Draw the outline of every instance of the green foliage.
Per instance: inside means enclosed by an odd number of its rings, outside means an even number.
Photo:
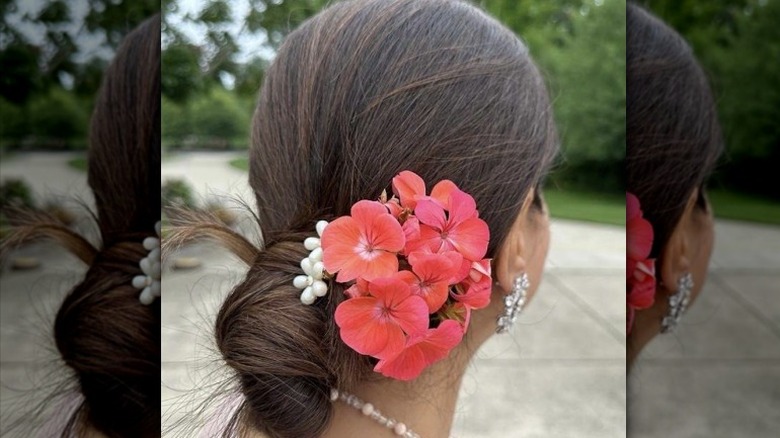
[[[700,63],[709,76],[716,98],[726,149],[724,164],[715,176],[718,184],[724,187],[769,196],[780,200],[780,193],[773,178],[776,164],[780,159],[780,61],[780,2],[759,0],[722,0],[706,2],[662,0],[644,1],[647,7],[677,30],[689,41]]]
[[[190,208],[194,208],[195,206],[193,194],[191,187],[183,180],[179,179],[168,179],[163,184],[161,188],[161,199],[163,208],[170,207],[181,206]]]
[[[547,204],[552,217],[582,221],[586,221],[625,226],[625,196],[621,194],[606,194],[576,190],[567,190],[561,191],[554,189],[545,189],[543,195]]]
[[[625,0],[560,0],[545,2],[518,2],[507,0],[485,0],[484,7],[525,41],[548,82],[562,147],[563,164],[557,168],[551,177],[558,186],[612,192],[619,191],[623,181],[623,162],[625,150]]]
[[[4,145],[8,143],[18,147],[23,143],[28,147],[63,148],[82,147],[86,145],[86,132],[91,103],[100,86],[107,63],[104,56],[117,48],[127,33],[160,10],[160,3],[155,0],[118,1],[114,0],[88,0],[89,10],[81,23],[81,17],[73,3],[65,0],[42,0],[36,13],[20,13],[19,1],[4,1],[0,3],[0,26],[3,36],[3,49],[0,53],[2,72],[0,76],[0,114],[3,118],[0,131]],[[34,29],[41,35],[41,39],[30,39],[22,29]],[[94,41],[106,40],[102,47],[94,47]],[[11,123],[6,123],[5,116],[11,117]],[[14,103],[15,107],[7,106],[8,102]],[[19,113],[24,118],[18,122]]]
[[[37,96],[30,101],[27,109],[30,130],[35,136],[46,142],[52,142],[51,145],[55,147],[67,147],[65,140],[70,140],[80,137],[85,137],[88,120],[88,115],[82,106],[73,94],[59,88],[53,88],[45,95]]]
[[[780,225],[780,203],[773,199],[725,190],[708,190],[707,194],[708,198],[711,203],[713,211],[716,217],[720,218],[746,221],[776,225]]]
[[[16,142],[23,138],[28,131],[27,122],[24,112],[24,108],[0,97],[0,138],[5,141]]]
[[[235,94],[218,87],[212,87],[208,94],[200,95],[182,105],[166,98],[162,98],[162,135],[168,145],[173,149],[184,148],[198,148],[225,149],[245,146],[248,136],[248,129],[250,122],[251,108]]]
[[[178,103],[182,103],[198,92],[203,89],[203,82],[202,73],[198,64],[199,56],[199,48],[190,45],[177,43],[177,44],[170,46],[162,52],[161,60],[162,74],[161,81],[162,95],[171,100]]]
[[[28,185],[22,179],[4,179],[0,185],[0,210],[13,206],[20,207],[33,207],[34,203],[32,191]]]

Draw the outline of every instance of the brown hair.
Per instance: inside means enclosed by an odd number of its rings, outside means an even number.
[[[722,149],[721,135],[714,100],[705,74],[699,65],[689,45],[672,29],[657,18],[636,5],[627,4],[627,85],[627,140],[626,163],[627,190],[639,198],[644,215],[652,223],[654,231],[653,257],[658,257],[683,213],[686,202],[696,187],[701,188],[698,204],[701,208],[707,208],[702,185],[713,170]]]
[[[62,433],[63,437],[78,433],[88,424],[110,437],[160,437],[160,300],[147,307],[139,302],[139,291],[130,284],[134,276],[142,274],[138,263],[148,253],[141,244],[144,238],[154,234],[154,225],[160,218],[160,18],[159,14],[141,24],[126,37],[105,75],[92,118],[88,164],[88,181],[95,197],[101,245],[96,249],[82,237],[54,221],[41,216],[29,215],[3,245],[7,247],[46,237],[58,241],[90,265],[84,279],[68,293],[57,313],[54,328],[56,346],[65,363],[73,370],[84,400]]]
[[[332,315],[343,297],[341,285],[332,284],[328,295],[309,307],[301,304],[292,280],[300,271],[299,261],[307,255],[302,241],[313,234],[316,221],[348,214],[357,200],[377,198],[399,171],[407,169],[419,174],[430,184],[449,178],[475,197],[481,215],[491,229],[488,257],[495,254],[508,232],[530,190],[539,185],[556,152],[557,142],[550,105],[542,78],[524,46],[513,33],[467,2],[442,0],[369,0],[336,3],[301,25],[285,39],[265,77],[253,121],[249,177],[257,202],[259,223],[264,235],[264,247],[259,251],[246,242],[242,251],[255,253],[246,277],[228,296],[216,317],[216,343],[226,362],[235,370],[245,401],[234,421],[276,437],[313,437],[322,434],[333,414],[328,391],[332,386],[348,390],[372,374],[369,360],[342,344]],[[184,240],[200,225],[176,230],[166,243]]]

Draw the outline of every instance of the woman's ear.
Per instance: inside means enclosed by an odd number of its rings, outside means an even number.
[[[530,190],[523,203],[520,213],[516,218],[496,257],[495,264],[495,273],[494,278],[503,292],[507,293],[512,289],[514,282],[516,276],[525,271],[526,267],[526,259],[523,257],[526,244],[525,233],[526,223],[528,219],[534,196],[534,189]]]
[[[705,278],[714,239],[714,225],[710,209],[705,205],[697,205],[697,201],[702,195],[699,189],[695,189],[688,200],[683,213],[661,254],[660,281],[663,288],[671,292],[676,291],[678,278],[687,273],[692,273],[695,286],[694,294],[699,290]]]
[[[661,258],[662,265],[660,267],[660,282],[667,290],[674,291],[676,287],[677,279],[686,273],[690,271],[690,262],[689,255],[692,236],[689,235],[690,223],[692,222],[696,200],[698,196],[698,188],[691,195],[688,200],[682,215],[665,246],[662,251]]]

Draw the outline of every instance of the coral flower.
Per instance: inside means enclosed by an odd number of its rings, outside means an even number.
[[[427,305],[421,297],[412,294],[408,285],[397,278],[390,277],[377,279],[367,285],[369,295],[344,300],[336,309],[335,320],[340,329],[341,339],[350,347],[359,353],[381,359],[397,355],[403,350],[407,335],[420,335],[426,332],[429,322]]]
[[[410,285],[412,293],[423,298],[428,306],[429,313],[433,313],[439,310],[447,299],[450,284],[455,284],[463,259],[457,252],[452,251],[447,253],[440,254],[416,252],[409,255],[408,259],[413,271],[401,271],[396,275]]]
[[[452,320],[445,320],[436,328],[427,330],[421,334],[410,336],[401,352],[396,356],[380,360],[373,370],[387,377],[407,381],[417,378],[425,368],[445,358],[454,347],[461,341],[463,334],[463,329],[459,323]]]
[[[626,227],[627,237],[627,252],[628,258],[635,260],[641,260],[646,259],[649,255],[652,247],[653,237],[653,231],[651,223],[643,218],[638,198],[631,193],[627,193],[626,207],[627,219]]]
[[[330,223],[323,232],[321,245],[323,249],[323,263],[326,271],[332,274],[337,273],[336,281],[341,283],[350,281],[358,277],[368,280],[391,275],[398,270],[397,253],[403,249],[405,242],[404,233],[399,223],[381,202],[363,200],[353,205],[350,216],[343,216]]]
[[[420,200],[430,200],[443,207],[447,204],[450,193],[457,188],[453,182],[448,180],[443,180],[436,184],[432,190],[430,196],[426,196],[426,188],[424,180],[412,171],[402,171],[392,180],[393,191],[400,200],[402,206],[409,209],[414,209]]]
[[[651,223],[643,218],[638,197],[628,192],[626,205],[627,219],[626,229],[627,233],[627,255],[626,259],[627,265],[627,332],[630,333],[636,310],[648,308],[653,305],[656,288],[655,273],[655,260],[648,258],[652,249],[653,237],[653,231]]]
[[[489,230],[487,225],[483,220],[479,219],[474,199],[469,195],[456,188],[449,194],[447,205],[447,211],[437,203],[430,200],[418,200],[415,210],[415,214],[420,223],[420,238],[410,243],[404,250],[409,253],[426,246],[431,252],[457,251],[465,258],[471,261],[480,261],[486,253],[489,239]]]
[[[472,262],[468,276],[460,283],[461,289],[465,292],[460,294],[456,293],[452,294],[453,298],[465,306],[470,309],[480,309],[485,307],[489,304],[492,291],[491,263],[491,259],[484,259],[479,262]]]

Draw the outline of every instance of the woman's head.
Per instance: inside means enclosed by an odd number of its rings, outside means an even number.
[[[101,244],[96,248],[82,236],[47,216],[33,212],[19,212],[18,225],[3,243],[4,248],[19,245],[35,239],[52,239],[63,245],[89,266],[85,278],[68,293],[57,313],[53,329],[56,346],[63,360],[72,372],[83,400],[62,431],[62,436],[81,435],[94,430],[107,437],[159,437],[160,308],[159,301],[146,306],[139,301],[140,290],[133,286],[133,277],[144,274],[138,264],[149,254],[142,244],[144,238],[155,236],[155,224],[160,218],[160,106],[160,16],[156,15],[141,24],[124,39],[104,77],[92,117],[89,143],[88,182],[94,194]]]
[[[288,35],[267,73],[253,121],[249,182],[256,196],[265,247],[253,257],[241,256],[251,265],[246,277],[231,293],[216,317],[217,344],[227,363],[235,369],[246,399],[240,416],[251,427],[279,437],[316,436],[327,426],[332,411],[328,397],[331,387],[350,389],[371,374],[371,363],[341,342],[333,313],[343,298],[341,286],[332,282],[328,297],[304,307],[291,281],[300,271],[299,261],[308,255],[302,243],[312,232],[316,221],[350,214],[350,207],[360,199],[377,199],[401,170],[412,170],[431,184],[448,178],[474,197],[482,219],[488,223],[491,233],[487,257],[497,257],[508,240],[516,253],[507,253],[506,276],[518,275],[517,269],[540,267],[546,250],[530,251],[533,242],[524,240],[529,227],[546,236],[546,215],[537,189],[555,154],[557,143],[551,109],[544,83],[525,46],[510,31],[468,3],[448,0],[344,1],[329,7]],[[534,260],[522,261],[523,246]],[[540,272],[534,272],[531,279],[538,283]]]
[[[656,259],[656,275],[661,293],[657,295],[653,309],[639,312],[629,345],[631,358],[660,330],[660,319],[666,311],[666,294],[675,292],[678,278],[689,271],[693,276],[696,294],[703,283],[712,245],[713,227],[710,208],[704,193],[704,183],[713,170],[722,148],[722,142],[715,104],[706,76],[689,46],[680,35],[658,19],[639,7],[629,4],[627,11],[627,150],[626,165],[627,191],[637,196],[645,218],[652,224],[654,239],[650,257]]]

